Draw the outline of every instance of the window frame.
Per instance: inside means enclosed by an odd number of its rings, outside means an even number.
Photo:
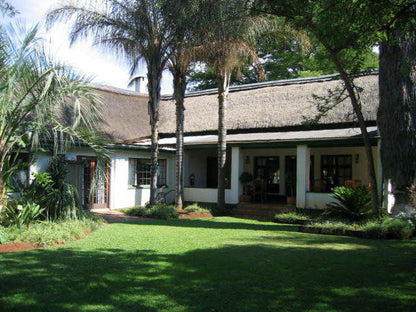
[[[150,187],[151,181],[151,173],[150,164],[151,160],[148,158],[136,158],[132,157],[128,159],[128,164],[129,168],[128,175],[128,186],[136,188]],[[167,159],[159,159],[158,170],[158,187],[165,186],[167,187],[167,182],[168,178],[167,173]],[[139,169],[139,166],[143,167],[144,166],[149,166],[149,169]]]
[[[325,155],[321,155],[320,172],[321,178],[324,183],[324,188],[325,186],[324,192],[332,192],[332,188],[344,185],[346,180],[351,180],[353,173],[353,154],[327,154]],[[324,174],[324,168],[335,168],[335,173],[333,176],[334,184],[329,184],[326,182],[329,176],[325,177]],[[331,164],[324,167],[324,158],[335,158],[335,165]],[[339,159],[347,157],[351,158],[350,159],[349,164],[340,164]],[[340,175],[340,169],[350,169],[350,175]],[[340,184],[338,183],[341,177],[344,179],[344,183]]]

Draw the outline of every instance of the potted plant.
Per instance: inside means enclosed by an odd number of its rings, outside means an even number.
[[[252,181],[253,181],[253,176],[251,173],[247,172],[244,172],[240,175],[239,180],[243,185],[243,195],[240,195],[240,202],[249,202],[251,201],[251,197],[249,193],[249,189],[248,184],[249,183]]]
[[[285,176],[285,180],[287,193],[287,204],[290,205],[294,205],[296,201],[295,190],[296,192],[296,173],[294,172],[287,172]]]

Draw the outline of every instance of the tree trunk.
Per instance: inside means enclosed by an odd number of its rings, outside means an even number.
[[[412,194],[415,190],[416,168],[416,31],[399,26],[389,32],[387,40],[383,41],[380,46],[380,72],[379,76],[380,102],[377,118],[379,130],[381,135],[381,155],[384,177],[392,183],[395,202],[392,212],[394,214],[415,209],[415,204],[412,200]]]
[[[227,146],[226,137],[227,133],[226,122],[226,117],[228,97],[229,88],[231,75],[229,70],[222,70],[217,74],[218,84],[218,102],[219,106],[218,113],[219,111],[218,128],[218,195],[217,204],[220,211],[225,211],[225,175],[226,153]]]
[[[186,86],[186,75],[181,72],[180,69],[174,71],[173,79],[174,83],[174,88],[176,111],[176,182],[175,197],[176,209],[183,209],[184,176],[183,168],[184,146],[184,110],[185,112],[184,102]]]
[[[362,136],[364,144],[365,149],[370,180],[371,186],[372,209],[373,215],[380,215],[380,211],[377,182],[374,161],[371,144],[364,117],[361,108],[361,104],[358,99],[352,80],[348,74],[345,70],[341,62],[336,54],[331,53],[332,58],[343,81],[348,92],[353,109],[358,121]]]
[[[160,95],[161,89],[160,85],[162,73],[162,69],[156,66],[148,66],[148,84],[149,98],[148,109],[150,118],[151,132],[151,176],[150,195],[150,199],[149,203],[152,207],[156,202],[157,191],[158,185],[158,168],[159,146],[158,142],[159,136],[159,111]]]

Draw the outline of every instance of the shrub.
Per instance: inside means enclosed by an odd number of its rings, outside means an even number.
[[[89,216],[85,214],[83,220],[64,220],[57,222],[44,221],[33,224],[30,228],[25,230],[20,234],[17,227],[11,227],[6,229],[10,241],[17,242],[25,242],[39,246],[47,246],[64,243],[77,239],[89,232],[96,230],[101,226],[103,222],[102,218],[93,216]]]
[[[274,216],[274,220],[275,222],[293,224],[303,224],[310,220],[311,219],[307,216],[306,215],[294,212],[289,212],[287,213],[281,213],[277,214]]]
[[[17,204],[19,205],[8,204],[5,208],[3,217],[3,221],[6,225],[13,226],[17,226],[21,234],[22,231],[22,227],[25,226],[28,228],[33,221],[40,216],[44,209],[38,205],[34,203],[27,203],[24,205]]]
[[[334,188],[333,192],[330,196],[339,201],[327,204],[327,208],[323,215],[332,217],[345,218],[352,221],[356,221],[361,220],[368,216],[368,214],[371,208],[371,194],[366,187],[348,188],[343,186]]]
[[[207,214],[211,212],[210,209],[202,207],[197,203],[193,203],[193,204],[186,206],[185,211],[191,213],[196,213]]]
[[[343,235],[347,233],[348,231],[356,229],[356,225],[343,222],[339,221],[332,221],[326,220],[328,221],[320,222],[316,222],[311,224],[307,226],[307,228],[314,229],[316,233],[325,234],[334,234]]]
[[[146,207],[138,206],[122,210],[126,215],[143,217],[159,219],[174,219],[178,218],[179,214],[172,205],[167,205],[160,204],[150,207]]]

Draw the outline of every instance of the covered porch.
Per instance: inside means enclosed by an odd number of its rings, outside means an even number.
[[[366,186],[370,183],[365,152],[358,129],[344,129],[308,131],[278,133],[229,135],[229,148],[227,155],[226,203],[247,207],[246,203],[240,204],[244,190],[243,184],[239,182],[240,175],[244,172],[251,174],[254,180],[249,183],[249,189],[259,188],[255,185],[260,182],[261,190],[249,191],[251,205],[255,204],[261,210],[266,205],[271,209],[291,208],[324,209],[327,203],[333,200],[330,196],[333,187],[349,184]],[[192,201],[213,203],[217,202],[217,165],[216,160],[217,150],[213,141],[215,136],[210,136],[210,141],[206,136],[198,140],[199,144],[188,144],[185,153],[185,201]],[[379,190],[381,189],[381,168],[375,127],[371,127],[372,135],[373,154],[375,159]],[[289,200],[294,197],[293,203]]]

